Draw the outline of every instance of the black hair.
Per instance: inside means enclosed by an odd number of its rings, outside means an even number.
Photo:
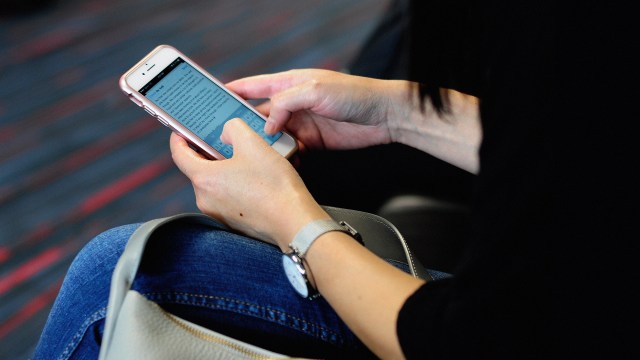
[[[446,111],[447,98],[443,88],[449,88],[474,95],[479,96],[481,86],[479,54],[481,47],[482,29],[478,25],[482,16],[479,8],[475,0],[411,0],[408,5],[410,18],[407,34],[410,54],[408,68],[409,79],[420,83],[415,90],[419,93],[423,108],[425,101],[430,100],[435,109],[440,112]]]

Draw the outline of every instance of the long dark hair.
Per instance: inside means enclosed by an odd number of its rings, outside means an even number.
[[[482,30],[479,25],[482,16],[479,8],[474,0],[409,0],[409,14],[410,18],[407,36],[410,51],[409,62],[409,78],[419,83],[417,90],[423,103],[429,99],[438,112],[446,111],[446,93],[442,92],[441,88],[450,88],[473,95],[479,96],[481,88],[480,53],[481,48]]]

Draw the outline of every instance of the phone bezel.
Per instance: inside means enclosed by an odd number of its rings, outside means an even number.
[[[139,106],[143,108],[164,125],[168,127],[202,151],[205,156],[212,159],[226,159],[226,157],[208,144],[201,138],[144,96],[138,91],[176,59],[180,57],[234,98],[244,105],[266,122],[266,118],[250,104],[238,95],[230,90],[220,81],[180,51],[169,45],[159,45],[129,70],[121,76],[119,84],[121,88],[130,99]],[[278,153],[287,158],[291,157],[297,150],[297,142],[289,133],[282,131],[283,135],[271,145]]]

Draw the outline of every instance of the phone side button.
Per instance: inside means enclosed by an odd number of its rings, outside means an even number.
[[[143,107],[143,105],[141,101],[137,99],[131,94],[129,94],[125,92],[131,101],[135,103],[137,105]]]
[[[145,106],[143,106],[144,110],[151,115],[155,117],[157,117],[157,114],[156,114],[151,110],[147,107]]]
[[[157,117],[157,118],[164,126],[169,127],[169,126],[168,122],[163,119],[162,117],[158,116]]]

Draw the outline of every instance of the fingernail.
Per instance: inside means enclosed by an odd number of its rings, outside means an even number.
[[[272,133],[274,129],[274,125],[272,121],[268,120],[265,125],[264,130],[267,134],[272,134]]]

